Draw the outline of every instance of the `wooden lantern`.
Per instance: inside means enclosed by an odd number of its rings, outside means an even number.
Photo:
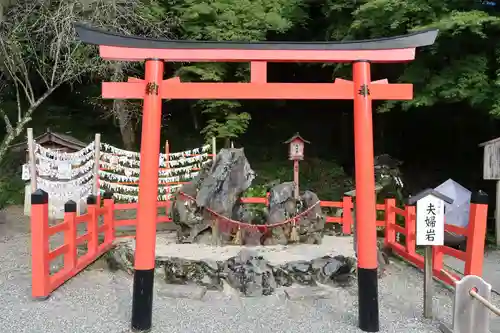
[[[289,144],[289,159],[292,160],[303,160],[304,158],[304,149],[305,143],[311,143],[300,136],[298,132],[293,136],[293,137],[286,141],[285,140],[285,144]]]

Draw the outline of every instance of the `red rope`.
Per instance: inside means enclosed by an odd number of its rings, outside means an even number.
[[[220,220],[224,221],[224,222],[238,226],[238,228],[243,228],[262,231],[266,232],[268,228],[273,228],[282,226],[297,221],[303,216],[309,212],[315,207],[320,204],[319,199],[315,204],[308,208],[304,211],[297,215],[284,221],[272,224],[266,225],[254,225],[238,221],[232,219],[222,215],[208,208],[205,209]],[[196,199],[182,192],[179,192],[180,195],[192,201],[196,201]]]

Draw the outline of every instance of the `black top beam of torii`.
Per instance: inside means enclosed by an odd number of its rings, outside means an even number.
[[[98,45],[135,48],[160,49],[214,49],[269,50],[384,50],[414,48],[431,45],[434,43],[438,33],[438,29],[431,29],[414,32],[406,35],[383,38],[349,41],[302,42],[264,41],[257,42],[227,41],[203,41],[181,40],[158,39],[124,35],[96,28],[80,23],[76,23],[75,28],[80,40],[86,43]]]

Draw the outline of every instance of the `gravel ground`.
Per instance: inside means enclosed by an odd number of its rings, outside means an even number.
[[[53,333],[69,332],[102,333],[129,333],[132,279],[123,272],[112,273],[105,270],[87,270],[60,288],[47,301],[32,301],[30,295],[29,236],[26,229],[26,219],[19,218],[0,225],[0,315],[0,332]],[[208,292],[202,301],[166,298],[161,291],[166,285],[157,281],[154,305],[154,327],[152,332],[208,332],[295,332],[362,332],[356,328],[357,318],[357,299],[355,286],[346,289],[332,288],[332,297],[328,299],[293,301],[287,300],[281,291],[272,296],[255,298],[241,298],[233,293]],[[387,275],[380,280],[381,332],[422,333],[438,332],[437,322],[422,321],[422,276],[417,270],[400,263],[394,263],[388,268]],[[435,299],[437,316],[450,321],[451,293],[436,285],[437,295]]]

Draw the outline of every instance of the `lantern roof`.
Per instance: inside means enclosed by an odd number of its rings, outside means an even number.
[[[286,141],[285,140],[284,144],[288,144],[292,142],[293,141],[297,140],[297,139],[305,143],[309,143],[307,144],[311,143],[300,136],[299,132],[296,132],[296,134]]]

